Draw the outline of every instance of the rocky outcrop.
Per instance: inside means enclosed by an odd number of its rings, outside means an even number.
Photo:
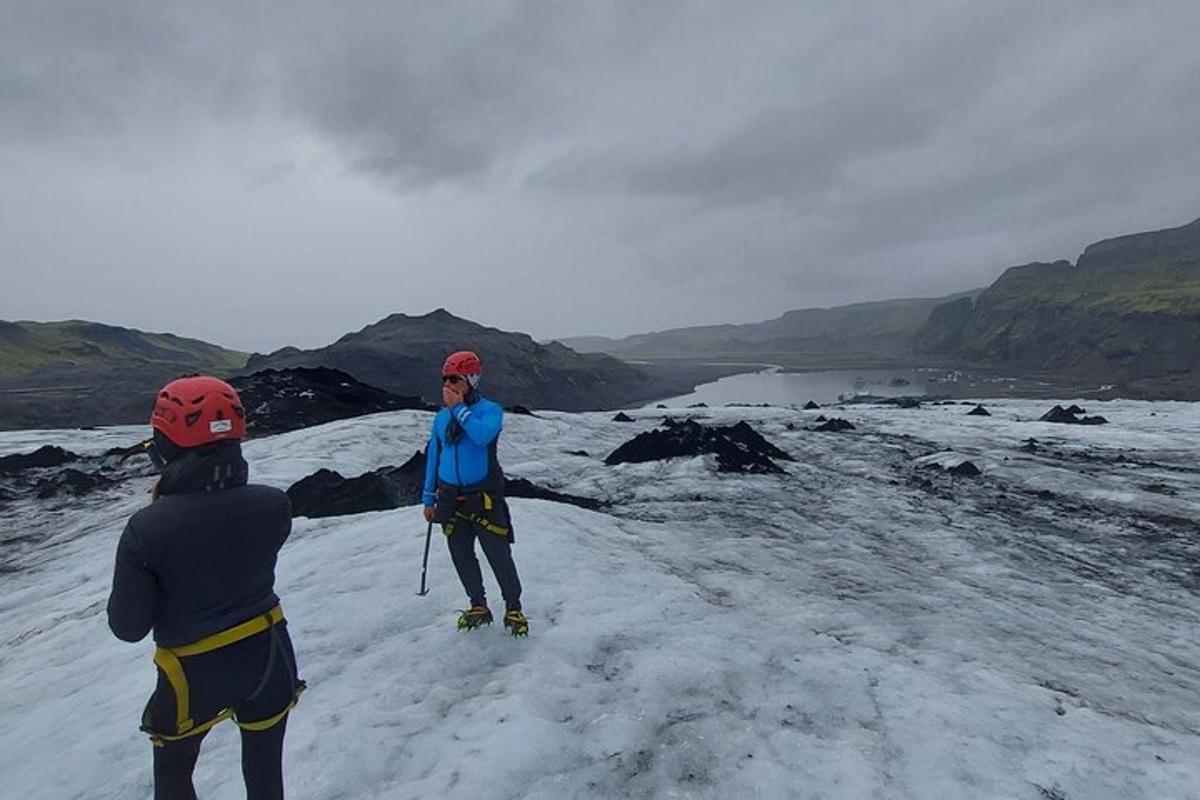
[[[231,383],[237,390],[247,413],[247,432],[249,436],[271,435],[347,418],[393,410],[437,410],[436,406],[428,404],[416,397],[402,397],[363,383],[341,370],[318,368],[269,369],[232,379]]]
[[[1107,424],[1107,419],[1102,416],[1084,416],[1086,410],[1074,405],[1066,409],[1059,405],[1055,406],[1038,419],[1039,421],[1065,424],[1094,425]]]
[[[425,454],[418,451],[402,466],[386,466],[348,479],[334,470],[322,469],[298,481],[286,490],[295,516],[315,518],[388,510],[420,503],[425,471]],[[556,492],[523,479],[506,478],[505,491],[507,497],[526,497],[566,503],[593,510],[600,510],[605,505],[599,500]]]
[[[716,456],[718,472],[761,473],[779,473],[784,472],[773,460],[794,461],[788,453],[770,443],[744,421],[727,427],[705,426],[693,420],[681,421],[665,420],[662,428],[643,433],[620,446],[604,460],[606,464],[641,463],[679,457],[691,457],[710,454]]]
[[[48,445],[39,448],[31,453],[27,454],[16,454],[0,457],[0,475],[10,474],[32,468],[56,467],[77,460],[81,457],[58,446]]]
[[[83,496],[118,484],[135,477],[148,477],[154,474],[153,466],[140,443],[126,447],[113,448],[100,455],[90,456],[79,455],[57,446],[44,446],[28,454],[16,454],[0,458],[0,501],[9,502],[30,498],[46,499]]]
[[[345,477],[335,470],[322,469],[292,484],[287,491],[294,515],[313,518],[386,510],[419,503],[424,480],[425,458],[423,453],[417,452],[401,466],[387,466],[350,478]]]
[[[820,425],[811,429],[818,432],[835,432],[855,430],[855,426],[851,423],[841,418],[832,418],[825,421]]]

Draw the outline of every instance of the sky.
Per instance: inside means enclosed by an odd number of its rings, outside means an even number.
[[[989,284],[1009,265],[1076,257],[1087,244],[1105,237],[1181,225],[1200,216],[1200,3],[1179,2],[790,2],[421,3],[417,2],[0,2],[0,319],[86,319],[189,336],[244,350],[321,346],[392,313],[423,314],[440,307],[481,323],[544,338],[593,334],[616,336],[690,325],[764,320],[792,309],[898,297],[938,296]]]

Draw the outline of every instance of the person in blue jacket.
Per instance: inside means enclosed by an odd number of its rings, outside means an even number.
[[[425,521],[441,523],[451,557],[471,606],[460,613],[458,628],[469,631],[494,620],[487,603],[481,570],[474,550],[477,539],[499,584],[506,608],[503,620],[505,628],[514,635],[528,635],[528,623],[521,606],[522,588],[512,556],[513,529],[504,493],[505,479],[497,458],[498,439],[503,425],[503,408],[477,392],[482,370],[480,358],[471,351],[458,351],[446,358],[442,372],[443,407],[435,417],[427,450],[425,479],[422,497]]]

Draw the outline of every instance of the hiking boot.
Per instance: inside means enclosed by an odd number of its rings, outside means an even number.
[[[458,629],[463,630],[473,630],[483,625],[490,625],[493,621],[493,617],[491,611],[485,606],[473,606],[469,609],[461,612],[457,624]]]
[[[514,636],[528,636],[529,631],[527,618],[525,617],[520,609],[510,609],[504,614],[503,623],[506,629]]]

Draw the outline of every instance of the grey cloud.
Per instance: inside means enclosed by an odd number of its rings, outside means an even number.
[[[521,145],[519,130],[537,116],[536,44],[539,16],[516,16],[513,3],[442,13],[438,9],[415,7],[405,12],[386,4],[288,4],[286,16],[239,4],[204,4],[160,3],[33,3],[14,6],[0,26],[0,136],[14,142],[32,144],[187,138],[187,127],[231,116],[279,115],[330,143],[353,169],[394,179],[397,189],[486,172],[503,150]]]
[[[155,136],[178,136],[180,130],[201,120],[252,113],[259,100],[259,81],[245,35],[237,36],[235,19],[195,20],[187,6],[167,2],[149,4],[116,0],[110,3],[9,3],[0,17],[0,140],[44,146],[54,142],[70,143],[133,140],[146,145]]]
[[[597,150],[580,149],[553,160],[531,177],[533,185],[571,191],[597,191],[686,198],[722,205],[780,200],[792,203],[818,199],[836,185],[846,164],[881,153],[902,151],[927,139],[997,74],[997,64],[1016,32],[1015,16],[983,11],[950,15],[917,32],[893,38],[890,26],[908,12],[891,8],[872,24],[863,24],[859,12],[847,11],[825,32],[830,41],[815,42],[777,62],[757,65],[776,73],[766,106],[728,120],[714,113],[707,140],[700,143],[631,141]],[[779,23],[802,31],[805,15],[794,11]],[[707,132],[684,129],[676,131],[680,140],[697,138]],[[748,43],[736,56],[749,56],[754,44]]]
[[[824,193],[847,159],[916,141],[937,121],[934,115],[903,107],[879,121],[877,108],[863,102],[836,116],[798,108],[768,109],[699,150],[680,146],[661,153],[630,153],[576,154],[553,162],[532,177],[533,184],[561,189],[614,191],[635,194],[698,199],[723,205],[761,202],[773,199],[797,199]]]

